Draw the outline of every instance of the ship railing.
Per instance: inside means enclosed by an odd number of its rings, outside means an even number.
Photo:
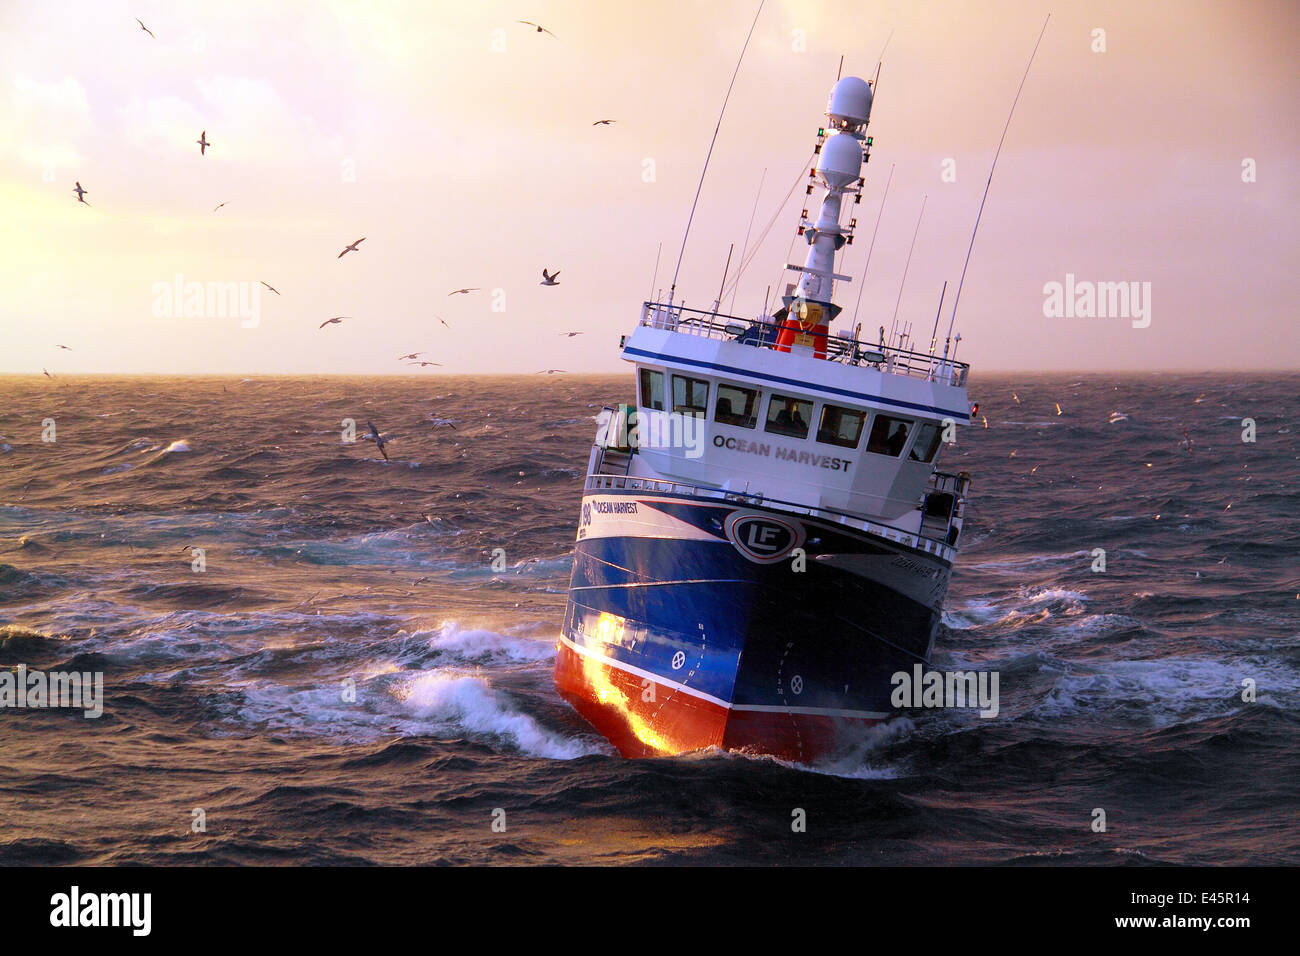
[[[971,478],[968,472],[952,473],[934,471],[929,478],[928,493],[949,493],[959,498],[964,497],[969,489]]]
[[[827,333],[813,337],[825,337],[826,359],[848,365],[869,367],[886,373],[906,376],[958,387],[965,386],[969,370],[968,364],[877,342],[859,340],[843,333]],[[639,325],[774,350],[779,324],[769,318],[757,319],[738,317],[717,312],[689,308],[679,304],[643,302]]]
[[[605,490],[645,492],[721,500],[736,504],[771,508],[850,527],[935,555],[950,562],[955,558],[956,551],[943,540],[932,538],[858,514],[770,497],[762,494],[743,492],[671,480],[606,474],[588,474],[584,487],[585,492],[596,492]]]

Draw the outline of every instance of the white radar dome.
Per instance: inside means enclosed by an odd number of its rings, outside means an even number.
[[[822,145],[817,165],[817,171],[829,186],[846,187],[859,178],[861,169],[862,147],[859,141],[852,136],[835,134],[829,137]]]
[[[830,119],[830,128],[853,133],[860,133],[868,121],[873,99],[870,85],[860,78],[851,76],[839,80],[832,89],[828,102],[826,113]]]

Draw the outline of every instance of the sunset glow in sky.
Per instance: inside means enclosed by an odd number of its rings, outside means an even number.
[[[618,372],[617,338],[635,324],[663,245],[656,286],[667,290],[708,141],[757,2],[280,3],[13,2],[0,8],[0,373],[406,373],[397,356],[423,350],[447,372]],[[858,312],[866,336],[891,321],[918,209],[929,197],[898,313],[926,349],[942,283],[950,282],[941,335],[998,138],[1044,15],[1053,14],[1002,152],[961,299],[959,357],[983,369],[1294,368],[1300,358],[1297,200],[1300,7],[1292,2],[896,2],[767,0],[723,123],[677,285],[688,306],[710,307],[732,242],[737,263],[762,176],[751,246],[809,157],[837,67],[869,79],[890,32],[869,132],[875,139],[855,241],[836,267],[856,277],[835,294],[851,317],[886,177],[895,169]],[[1127,317],[1045,317],[1045,283],[1075,281],[1151,283],[1150,327],[1136,329]],[[740,281],[734,313],[755,315],[786,261],[802,262],[807,246],[791,245],[801,207],[817,208],[800,183]],[[259,287],[257,322],[160,308],[158,289],[182,281]],[[542,267],[561,270],[559,287],[540,286]],[[358,252],[337,258],[344,245],[365,236]],[[514,22],[539,21],[555,38]]]

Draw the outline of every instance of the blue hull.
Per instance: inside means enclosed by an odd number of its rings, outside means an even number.
[[[928,661],[948,575],[947,563],[871,536],[777,512],[710,501],[630,497],[640,510],[637,526],[584,536],[576,543],[570,595],[563,633],[568,652],[557,665],[556,684],[602,730],[601,700],[583,700],[592,694],[579,675],[561,672],[597,660],[606,673],[615,670],[632,690],[654,683],[675,699],[734,715],[790,714],[830,722],[877,721],[891,714],[891,675]],[[804,557],[754,560],[724,531],[730,515],[772,514],[779,522],[797,524]],[[926,581],[924,602],[901,592],[898,582],[921,575]],[[657,699],[648,719],[657,719],[664,706]],[[712,724],[700,746],[716,743]],[[682,537],[658,536],[673,528],[683,529]],[[635,705],[619,698],[616,711]],[[767,751],[762,740],[746,744]]]

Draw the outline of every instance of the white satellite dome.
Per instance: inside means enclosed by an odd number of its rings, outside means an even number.
[[[826,113],[830,120],[830,128],[851,133],[861,133],[869,118],[873,98],[870,85],[859,77],[849,76],[838,81],[832,89],[828,102]]]
[[[848,186],[859,178],[861,169],[862,147],[859,141],[851,135],[836,135],[831,136],[823,143],[817,164],[817,171],[829,186],[841,188]]]

